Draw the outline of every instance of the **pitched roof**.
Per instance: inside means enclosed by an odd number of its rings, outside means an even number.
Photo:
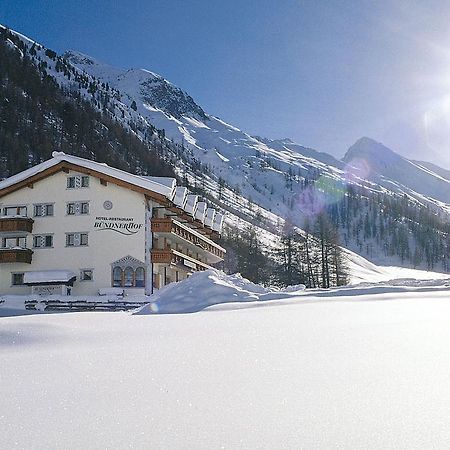
[[[175,178],[163,177],[145,177],[131,174],[125,171],[111,167],[106,164],[93,161],[60,152],[53,152],[52,158],[46,161],[10,177],[0,182],[0,195],[2,190],[26,180],[31,177],[39,174],[63,162],[75,165],[89,170],[93,170],[116,179],[160,194],[172,201],[175,192],[176,182]]]
[[[162,200],[166,199],[179,207],[192,216],[204,223],[206,210],[209,210],[207,226],[220,233],[223,220],[218,220],[219,213],[214,217],[213,208],[207,208],[206,203],[200,202],[197,195],[189,194],[187,189],[183,187],[177,187],[175,178],[168,177],[139,176],[111,167],[106,164],[59,152],[52,152],[52,158],[6,179],[0,182],[0,197],[31,182],[37,181],[42,178],[65,168],[76,171],[77,168],[86,170],[98,176],[104,175],[108,179],[119,182],[136,189],[158,194],[157,198]]]

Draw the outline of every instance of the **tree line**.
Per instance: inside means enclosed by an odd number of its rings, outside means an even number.
[[[255,227],[251,225],[241,229],[237,227],[225,228],[221,243],[228,251],[222,266],[227,273],[239,272],[244,277],[256,283],[283,287],[302,284],[309,288],[326,288],[348,284],[348,269],[345,255],[340,245],[338,231],[325,212],[312,219],[307,221],[303,230],[299,230],[290,220],[285,220],[283,226],[276,231],[280,241],[275,245],[270,247],[261,240]]]

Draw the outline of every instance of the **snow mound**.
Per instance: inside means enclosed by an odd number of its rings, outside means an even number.
[[[306,286],[303,284],[297,284],[299,285],[294,285],[288,286],[280,291],[280,292],[285,293],[297,293],[306,289]]]
[[[203,309],[209,306],[221,303],[238,302],[248,302],[260,300],[261,295],[269,293],[269,289],[255,284],[244,278],[240,274],[228,275],[215,269],[211,269],[206,271],[195,273],[186,280],[181,282],[169,284],[152,296],[152,302],[138,310],[135,314],[175,313],[190,312],[195,312]]]
[[[445,280],[449,278],[449,274],[394,266],[383,266],[374,264],[363,257],[347,249],[344,249],[347,264],[349,271],[350,285],[358,285],[361,283],[369,283],[392,282],[396,280],[397,285],[406,285],[406,280]]]

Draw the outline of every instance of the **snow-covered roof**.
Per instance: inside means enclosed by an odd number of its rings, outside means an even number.
[[[173,202],[179,207],[183,209],[185,205],[188,192],[187,188],[178,186],[180,187],[176,187],[175,196]]]
[[[88,169],[93,170],[114,178],[157,193],[163,195],[171,200],[173,197],[176,185],[176,179],[168,177],[145,177],[131,174],[125,171],[111,167],[106,164],[93,161],[60,152],[53,152],[52,158],[2,181],[0,181],[0,190],[25,180],[46,170],[62,162],[66,162],[72,164]]]
[[[222,229],[224,219],[224,215],[219,213],[218,212],[215,216],[214,221],[212,227],[213,230],[218,232],[220,233]]]
[[[212,227],[214,220],[215,215],[216,213],[215,209],[208,207],[206,211],[205,220],[204,222],[206,226]]]
[[[64,270],[44,270],[42,271],[35,271],[25,272],[23,282],[29,285],[51,283],[66,283],[77,277],[72,271]]]
[[[194,216],[197,206],[198,200],[198,196],[193,194],[188,194],[187,197],[185,208],[184,207],[185,211]]]
[[[176,186],[176,179],[169,177],[165,177],[143,176],[131,174],[125,171],[111,167],[106,164],[71,155],[68,155],[62,152],[53,152],[52,158],[6,179],[0,182],[0,192],[4,189],[25,181],[28,179],[64,162],[83,168],[94,171],[117,180],[139,187],[145,190],[154,192],[163,196],[192,216],[202,222],[206,220],[205,225],[220,233],[221,229],[221,224],[215,228],[212,226],[215,222],[215,210],[211,208],[204,202],[199,202],[198,195],[190,194],[186,187]]]
[[[198,202],[197,204],[197,208],[195,214],[195,218],[201,221],[202,222],[204,222],[205,218],[205,214],[206,212],[207,206],[206,202]]]

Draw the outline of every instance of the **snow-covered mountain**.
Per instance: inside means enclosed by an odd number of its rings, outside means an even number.
[[[157,130],[160,137],[177,145],[178,175],[199,189],[220,207],[227,209],[230,223],[240,227],[240,221],[251,222],[266,230],[275,232],[266,236],[267,245],[271,244],[285,218],[300,228],[323,209],[334,214],[335,223],[341,227],[342,240],[347,247],[377,262],[420,267],[434,267],[434,263],[426,262],[425,249],[420,249],[414,263],[411,259],[416,252],[418,239],[424,241],[416,227],[421,210],[425,205],[430,211],[427,220],[431,221],[433,214],[447,217],[450,206],[450,177],[448,172],[431,164],[411,161],[368,138],[361,139],[352,146],[342,160],[286,139],[273,140],[251,135],[207,112],[188,94],[159,75],[144,69],[126,69],[116,68],[76,51],[68,51],[61,57],[35,43],[36,64],[45,64],[45,70],[65,89],[79,92],[82,97],[91,101],[101,111],[110,115],[142,139]],[[437,240],[445,241],[445,230],[434,223],[429,226],[436,231]],[[382,215],[386,221],[375,226],[373,218],[367,226],[368,218]],[[394,254],[400,240],[405,247],[405,254]],[[29,49],[35,42],[16,33]],[[433,261],[438,261],[441,247],[433,249]],[[388,234],[380,232],[386,227],[390,227]]]
[[[175,141],[184,143],[199,160],[210,165],[215,173],[225,177],[230,186],[240,185],[241,191],[248,192],[257,203],[282,215],[286,213],[279,200],[280,196],[268,191],[283,191],[285,174],[290,172],[301,177],[312,170],[318,170],[323,175],[349,182],[348,172],[352,173],[351,182],[367,185],[362,179],[372,181],[391,191],[410,194],[419,200],[426,196],[431,201],[450,203],[450,180],[429,166],[409,160],[369,138],[362,138],[351,147],[341,162],[329,154],[304,147],[288,139],[273,140],[250,135],[214,116],[206,113],[189,95],[162,77],[144,69],[118,69],[75,51],[67,51],[64,56],[74,66],[117,89],[123,95],[122,102],[136,107],[137,111],[157,128],[165,130],[166,136]]]
[[[432,164],[410,160],[398,154],[381,144],[364,136],[348,149],[343,161],[355,167],[364,172],[364,177],[385,186],[390,189],[408,192],[418,198],[425,196],[431,202],[435,200],[446,203],[450,203],[450,172]]]

